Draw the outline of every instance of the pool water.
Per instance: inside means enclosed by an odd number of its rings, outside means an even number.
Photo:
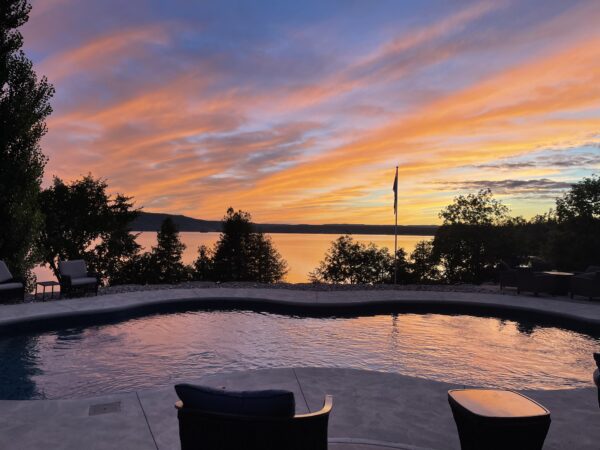
[[[0,399],[73,398],[167,386],[177,382],[195,380],[204,375],[228,371],[295,366],[344,367],[391,372],[457,384],[522,389],[558,389],[590,386],[594,362],[591,354],[600,349],[600,338],[554,327],[540,327],[507,320],[459,315],[417,314],[388,314],[350,318],[344,317],[314,318],[245,311],[194,311],[182,313],[148,316],[115,323],[4,338],[0,338]]]

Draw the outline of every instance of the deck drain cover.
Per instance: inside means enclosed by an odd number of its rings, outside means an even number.
[[[119,412],[121,411],[121,401],[116,402],[101,404],[91,405],[89,409],[89,416],[93,416],[110,413]]]

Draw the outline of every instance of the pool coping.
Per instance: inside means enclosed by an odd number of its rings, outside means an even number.
[[[494,315],[502,317],[532,320],[596,332],[600,331],[600,303],[562,297],[540,297],[525,295],[514,295],[449,291],[399,290],[317,291],[285,289],[251,288],[187,288],[140,291],[26,304],[0,305],[0,335],[74,324],[81,322],[125,320],[132,316],[197,308],[224,309],[255,309],[287,313],[312,315],[343,314],[359,315],[381,312],[403,312],[462,313],[476,315]]]

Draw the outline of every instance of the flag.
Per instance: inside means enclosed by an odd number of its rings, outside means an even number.
[[[398,186],[398,166],[396,166],[396,171],[393,185],[394,199],[394,212],[396,215],[397,211],[397,206]]]

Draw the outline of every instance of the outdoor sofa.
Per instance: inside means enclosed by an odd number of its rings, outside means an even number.
[[[98,288],[100,283],[98,274],[87,271],[87,267],[84,260],[72,260],[70,261],[59,261],[58,265],[59,271],[59,279],[61,294],[70,295],[75,291],[88,292],[93,291],[97,296]]]
[[[13,277],[5,262],[0,259],[0,302],[3,302],[11,300],[23,300],[25,293],[25,285],[22,279]]]
[[[305,414],[296,414],[294,395],[291,391],[277,390],[255,391],[231,391],[187,384],[178,384],[175,389],[180,400],[175,405],[178,415],[181,450],[216,450],[327,450],[328,420],[332,407],[332,397],[326,395],[323,408],[317,412]]]
[[[591,300],[595,297],[600,297],[600,266],[589,266],[585,272],[574,275],[571,279],[571,283],[570,290],[572,299],[575,295],[587,297]]]

